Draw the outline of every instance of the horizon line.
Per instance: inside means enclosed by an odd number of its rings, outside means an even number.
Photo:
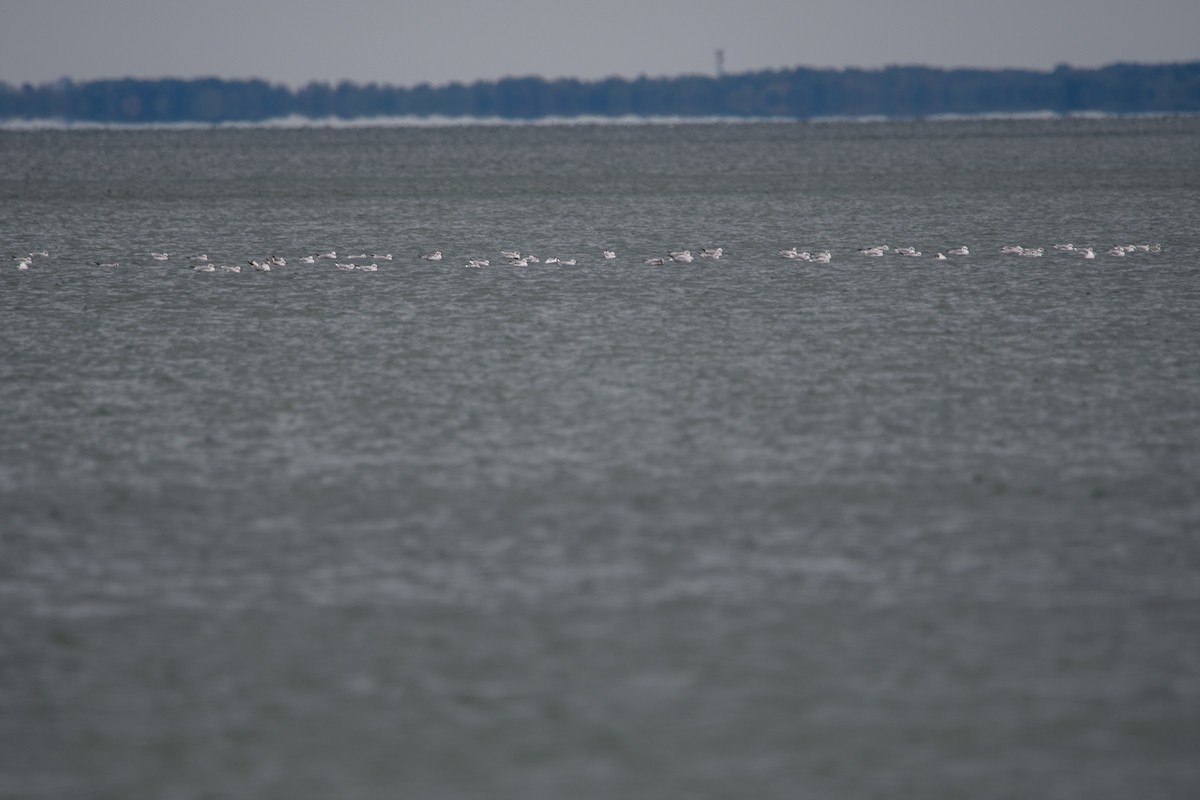
[[[550,76],[535,74],[512,74],[494,78],[478,78],[471,80],[452,80],[436,84],[428,81],[407,84],[380,80],[358,80],[346,78],[312,78],[299,83],[276,81],[261,77],[223,77],[216,74],[136,76],[77,78],[66,75],[37,83],[29,81],[13,83],[0,78],[0,86],[28,86],[45,87],[64,84],[75,85],[93,83],[133,81],[178,81],[185,82],[215,80],[231,83],[260,82],[293,90],[315,85],[333,85],[348,84],[360,86],[377,85],[390,88],[467,86],[516,80],[539,80],[547,82],[573,81],[580,83],[604,83],[609,81],[672,80],[691,77],[720,80],[758,74],[787,72],[801,70],[829,73],[864,72],[884,72],[895,69],[919,69],[945,73],[958,72],[1006,73],[1012,72],[1050,75],[1063,70],[1079,72],[1097,72],[1116,67],[1160,67],[1200,65],[1200,58],[1186,61],[1161,61],[1118,60],[1093,67],[1079,67],[1063,62],[1051,68],[1015,67],[938,66],[920,63],[891,63],[873,67],[854,66],[823,67],[800,64],[786,67],[772,67],[735,71],[723,71],[718,74],[707,72],[687,72],[651,76],[644,72],[633,76],[614,74],[598,78],[584,78],[573,76]]]

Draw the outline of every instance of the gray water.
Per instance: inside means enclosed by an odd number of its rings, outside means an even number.
[[[6,257],[0,275],[0,798],[1194,798],[1200,790],[1200,119],[1166,119],[288,130],[0,131],[0,236],[11,255],[46,249],[22,272]],[[327,250],[395,256],[370,274],[298,259]],[[195,273],[186,254],[230,265],[280,254],[289,264],[267,273]],[[650,268],[645,258],[717,245],[724,258]],[[579,261],[575,267],[504,264],[506,248]],[[861,257],[859,246],[919,246],[925,257]],[[790,246],[833,253],[828,266],[779,258]],[[1161,243],[1161,252],[1107,256],[1111,244]],[[1046,247],[1042,259],[1001,254],[1003,244]],[[1051,248],[1060,241],[1096,247],[1095,261]],[[929,256],[964,243],[973,253],[936,263]]]

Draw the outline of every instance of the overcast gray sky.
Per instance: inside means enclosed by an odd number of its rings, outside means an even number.
[[[1091,67],[1120,61],[1163,62],[1200,60],[1200,0],[859,0],[496,0],[426,0],[418,3],[381,0],[200,0],[184,3],[167,0],[0,0],[0,80],[13,83],[120,77],[255,77],[296,86],[315,79],[398,84],[465,82],[515,75],[582,78],[661,76],[714,72],[714,50],[724,49],[726,72],[797,66],[832,67],[903,65],[1051,68],[1060,63]]]

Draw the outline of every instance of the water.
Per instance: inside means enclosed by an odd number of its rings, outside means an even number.
[[[1200,119],[1168,119],[374,129],[0,132],[0,230],[11,253],[48,249],[25,273],[0,263],[0,798],[262,798],[1193,797],[1200,786],[1200,369],[1200,238]],[[221,264],[283,254],[290,263],[269,273],[197,274],[181,258],[202,251]],[[373,275],[297,263],[302,253],[394,253]],[[1000,245],[1063,242],[1097,246],[1096,261],[1050,251],[1040,260],[1001,255]],[[875,243],[974,251],[949,261],[856,255]],[[721,244],[722,260],[646,268],[645,257]],[[501,247],[580,261],[577,267],[502,265]],[[829,266],[779,259],[788,246],[833,251]],[[1163,252],[1103,256],[1112,243],[1161,242]],[[464,269],[467,257],[491,258],[492,268]],[[441,264],[417,257],[441,247]]]

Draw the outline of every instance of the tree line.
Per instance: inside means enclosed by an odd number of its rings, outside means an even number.
[[[1051,71],[951,69],[898,65],[876,70],[795,68],[713,76],[611,78],[595,81],[517,77],[463,84],[401,86],[313,82],[296,89],[259,80],[189,79],[127,79],[75,82],[65,78],[53,83],[15,86],[0,81],[0,119],[57,119],[86,122],[145,123],[258,121],[296,115],[313,119],[394,116],[526,119],[587,116],[648,116],[782,118],[886,116],[917,117],[942,114],[1016,113],[1033,111],[1139,113],[1200,111],[1200,62],[1160,65],[1116,64],[1096,69],[1078,69],[1063,65]]]

